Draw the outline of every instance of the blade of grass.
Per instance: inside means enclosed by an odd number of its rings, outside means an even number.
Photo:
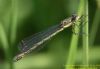
[[[86,26],[85,24],[83,28],[82,26],[84,32],[86,33],[86,36],[83,35],[83,64],[87,66],[88,66],[89,62],[89,58],[88,60],[89,56],[89,45],[88,38],[89,40],[88,33],[88,16],[86,16],[85,20],[86,24]],[[84,5],[85,3],[84,8],[84,13],[87,15],[88,15],[88,0],[84,0]]]
[[[7,54],[8,50],[7,51],[9,44],[8,43],[7,36],[1,23],[0,24],[0,40],[1,44],[3,47],[5,53]]]
[[[11,31],[10,36],[11,34],[10,39],[11,37],[10,41],[11,39],[11,44],[13,44],[14,43],[16,39],[16,35],[17,25],[17,16],[18,12],[17,7],[17,0],[12,0],[12,2],[11,9],[12,7],[11,12]]]
[[[77,50],[78,42],[79,35],[77,35],[73,34],[72,37],[70,45],[70,48],[68,57],[66,65],[66,69],[71,69],[67,66],[74,65],[75,61],[76,55]],[[80,0],[79,6],[77,14],[80,16],[82,14],[84,6],[84,0]],[[78,31],[78,30],[75,26],[75,30]]]
[[[17,0],[11,0],[12,4],[11,2],[11,22],[10,35],[10,58],[11,56],[10,63],[10,69],[14,69],[14,66],[12,61],[13,55],[12,57],[13,51],[13,47],[16,40],[16,36],[17,26],[17,17],[18,13],[17,6]]]
[[[100,0],[97,0],[97,6],[96,13],[95,13],[93,22],[90,33],[90,46],[93,46],[93,44],[95,40],[98,28],[99,28],[99,23],[100,25],[99,21],[100,23]]]
[[[3,26],[1,22],[0,23],[0,41],[3,49],[5,53],[5,58],[8,62],[9,60],[9,55],[10,57],[9,53],[10,55],[9,50],[9,45],[6,33]]]

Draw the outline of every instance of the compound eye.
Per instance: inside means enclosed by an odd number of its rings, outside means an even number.
[[[72,17],[71,22],[75,21],[77,16],[76,15],[72,15]]]
[[[64,25],[68,22],[65,21],[63,21],[63,25]]]
[[[61,28],[65,27],[64,26],[68,24],[68,22],[64,21],[62,21],[60,25]]]

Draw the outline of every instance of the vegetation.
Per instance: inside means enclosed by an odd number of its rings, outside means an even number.
[[[100,35],[99,37],[100,31],[99,29],[100,27],[100,2],[99,0],[89,0],[91,1],[85,0],[0,0],[0,69],[68,69],[72,68],[74,69],[79,65],[83,65],[87,66],[92,65],[99,65],[100,63],[100,54],[99,56],[100,48]],[[31,35],[46,29],[50,27],[51,26],[58,24],[62,20],[66,18],[66,17],[70,17],[74,12],[80,16],[82,15],[86,15],[85,19],[81,22],[85,22],[87,23],[81,26],[82,30],[82,31],[86,33],[86,35],[82,34],[83,35],[77,35],[73,34],[72,29],[72,27],[66,29],[54,37],[50,40],[43,44],[44,46],[45,47],[37,51],[33,51],[33,52],[25,56],[24,58],[17,62],[12,62],[13,57],[14,57],[19,50],[17,46],[20,41],[24,38]],[[74,27],[75,31],[77,31],[81,28],[77,28],[77,26]],[[80,25],[80,22],[77,22],[78,25]]]

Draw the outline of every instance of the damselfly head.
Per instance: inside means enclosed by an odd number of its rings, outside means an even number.
[[[60,26],[61,28],[65,28],[70,26],[80,18],[78,15],[74,14],[72,16],[66,19],[65,19],[62,21],[61,22]]]

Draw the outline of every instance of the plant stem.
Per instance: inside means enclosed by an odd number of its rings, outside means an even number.
[[[68,66],[73,65],[75,64],[76,54],[77,50],[78,42],[79,35],[77,35],[73,34],[72,37],[70,45],[69,53],[66,65],[66,69],[70,69],[70,67]],[[80,0],[79,6],[77,14],[80,16],[82,14],[84,6],[84,0]],[[77,26],[76,28],[75,26],[75,31],[78,31],[79,34],[79,32]],[[78,25],[80,24],[79,22]]]
[[[11,9],[12,7],[11,12],[11,34],[10,32],[11,38],[10,36],[11,40],[10,38],[11,42],[11,44],[14,44],[15,39],[16,41],[16,37],[17,25],[17,14],[18,16],[17,12],[18,14],[17,5],[17,0],[12,0],[12,2]]]
[[[8,63],[10,56],[9,48],[9,45],[6,33],[3,26],[1,22],[0,23],[0,42],[5,53],[5,57],[7,58],[5,58]],[[9,67],[9,69],[10,69],[10,68]]]
[[[84,14],[85,12],[86,16],[85,20],[86,24],[83,28],[83,31],[87,34],[85,35],[87,36],[83,35],[83,64],[88,66],[89,62],[89,58],[88,60],[89,56],[89,43],[88,38],[89,40],[88,33],[88,15],[87,17],[88,13],[88,1],[87,0],[83,0],[85,1],[84,11],[85,9]]]
[[[99,24],[100,18],[100,13],[99,15],[100,11],[100,1],[99,3],[100,0],[97,0],[97,6],[98,6],[96,10],[96,13],[95,13],[93,22],[90,33],[90,46],[93,46],[93,44],[95,40],[98,28],[100,23]]]
[[[17,4],[17,0],[11,0],[12,4],[11,2],[11,22],[10,35],[10,59],[11,57],[10,62],[10,69],[14,69],[13,63],[12,60],[13,56],[12,58],[13,50],[13,48],[16,38],[17,24],[17,17],[18,13]]]

